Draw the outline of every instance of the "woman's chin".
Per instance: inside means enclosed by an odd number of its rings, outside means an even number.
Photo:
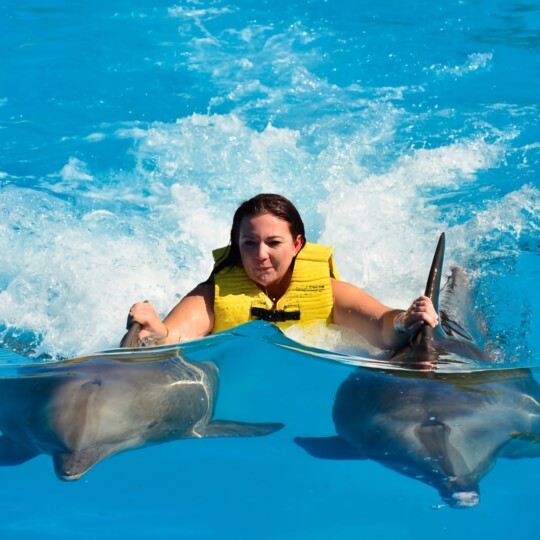
[[[250,277],[254,282],[264,287],[268,287],[278,282],[274,272],[270,271],[264,271],[260,272],[254,271]]]

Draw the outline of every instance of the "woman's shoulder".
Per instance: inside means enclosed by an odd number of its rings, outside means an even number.
[[[186,295],[186,297],[195,296],[201,296],[207,299],[213,299],[215,292],[215,286],[213,276],[207,280],[198,284],[195,288]]]
[[[207,280],[198,284],[194,289],[194,291],[206,292],[210,292],[214,291],[215,283],[215,281],[213,276],[212,276]]]

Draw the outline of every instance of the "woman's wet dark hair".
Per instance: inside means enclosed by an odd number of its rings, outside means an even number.
[[[239,245],[240,226],[244,217],[248,216],[253,217],[265,214],[270,214],[287,222],[293,239],[296,239],[300,234],[303,244],[305,244],[305,231],[304,224],[296,207],[287,199],[280,195],[262,193],[244,202],[239,206],[234,215],[231,230],[229,247],[226,251],[222,259],[217,261],[210,277],[211,279],[218,273],[225,268],[237,266],[242,266]]]

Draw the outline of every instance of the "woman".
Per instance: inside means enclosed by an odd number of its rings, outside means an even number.
[[[341,281],[334,267],[331,248],[306,242],[303,222],[295,206],[284,197],[272,194],[261,194],[241,204],[234,215],[229,246],[214,252],[216,263],[210,278],[199,285],[179,302],[162,322],[150,303],[135,303],[130,312],[131,317],[143,326],[137,338],[151,340],[161,344],[170,344],[202,337],[256,319],[270,320],[282,328],[295,324],[306,325],[320,320],[354,329],[373,345],[387,350],[401,347],[424,323],[434,328],[438,322],[437,314],[429,298],[423,296],[414,301],[406,313],[384,305],[354,285]]]

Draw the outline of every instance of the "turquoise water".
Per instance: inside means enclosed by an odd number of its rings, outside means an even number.
[[[232,214],[240,201],[262,191],[278,191],[295,201],[305,220],[309,240],[333,245],[340,274],[392,306],[404,307],[422,291],[438,233],[447,234],[446,268],[459,263],[472,277],[476,308],[500,367],[536,369],[540,362],[540,230],[539,127],[540,7],[537,2],[440,2],[242,1],[8,1],[1,2],[0,127],[0,334],[3,365],[55,361],[115,347],[124,330],[125,315],[135,300],[149,299],[163,315],[211,269],[211,250],[226,243]],[[461,512],[447,508],[433,488],[370,461],[328,461],[311,458],[292,442],[295,437],[333,435],[331,410],[336,390],[354,368],[275,346],[262,330],[254,339],[239,336],[202,348],[221,368],[222,380],[217,414],[227,418],[285,422],[284,430],[265,438],[185,440],[122,454],[101,463],[80,481],[68,485],[55,480],[49,456],[1,470],[0,529],[7,538],[117,535],[193,538],[391,537],[417,538],[485,535],[503,539],[518,529],[521,538],[537,538],[534,508],[538,460],[500,460],[481,482],[481,505]],[[321,331],[316,336],[289,335],[323,349],[350,352],[337,330]]]

